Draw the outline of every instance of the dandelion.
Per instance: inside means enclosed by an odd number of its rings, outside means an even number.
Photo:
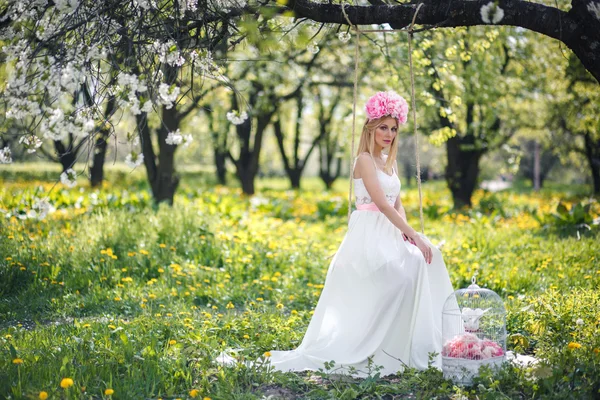
[[[60,386],[64,389],[66,389],[72,386],[73,386],[74,383],[72,379],[70,378],[63,378],[61,381]]]
[[[75,171],[73,169],[69,168],[60,175],[60,179],[62,183],[66,186],[70,188],[74,187],[77,183],[76,180],[77,176]]]
[[[574,349],[578,349],[582,347],[582,345],[576,342],[571,342],[568,344],[568,348],[572,350]]]
[[[190,389],[189,396],[193,398],[194,398],[198,396],[199,395],[199,391],[196,389],[192,389],[191,391]]]
[[[175,345],[177,342],[177,341],[172,339],[172,340],[169,341],[170,346],[171,345]]]
[[[126,165],[130,167],[131,168],[135,168],[142,164],[144,159],[144,155],[141,153],[137,153],[133,151],[131,151],[126,157],[125,161]],[[143,254],[141,250],[140,253],[142,253]]]
[[[13,364],[17,364],[18,365],[23,363],[24,362],[23,360],[19,358],[16,358],[12,360]]]
[[[39,399],[44,400],[48,399],[48,393],[44,391],[41,391],[39,394]]]
[[[104,393],[106,396],[110,396],[114,394],[114,390],[110,388],[106,388],[108,389],[105,389]]]
[[[271,357],[271,353],[268,351],[263,354],[265,358],[266,357]]]

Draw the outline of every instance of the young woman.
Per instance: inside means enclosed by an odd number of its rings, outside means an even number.
[[[380,376],[396,373],[406,366],[427,369],[430,352],[439,353],[432,361],[435,367],[441,368],[442,339],[441,334],[442,306],[453,290],[441,253],[425,236],[420,234],[407,223],[406,215],[399,196],[401,185],[396,171],[397,134],[399,125],[405,123],[408,110],[407,102],[393,91],[375,93],[366,104],[367,120],[363,127],[353,173],[356,210],[352,212],[347,232],[329,267],[322,292],[302,342],[298,348],[288,351],[270,351],[269,363],[277,370],[286,371],[316,370],[324,367],[325,362],[335,361],[334,373],[349,373],[355,376],[368,376],[368,364],[381,367]]]

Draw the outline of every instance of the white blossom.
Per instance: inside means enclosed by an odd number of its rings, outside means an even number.
[[[151,8],[155,8],[157,6],[150,0],[134,0],[134,5],[137,7],[147,10]]]
[[[183,139],[179,129],[178,129],[174,132],[169,132],[166,139],[165,140],[166,143],[170,145],[178,145],[182,143]]]
[[[576,324],[580,326],[582,326],[584,323],[583,319],[580,318],[576,320]]]
[[[248,117],[247,113],[245,112],[240,113],[242,114],[238,114],[238,111],[231,111],[226,114],[227,119],[233,124],[235,125],[239,125],[243,123]]]
[[[313,42],[307,46],[307,50],[313,54],[317,54],[320,50],[318,44],[315,42]]]
[[[7,164],[12,163],[12,159],[11,152],[10,148],[7,146],[0,150],[0,164]]]
[[[490,2],[483,6],[482,6],[480,11],[483,22],[497,24],[503,19],[504,15],[504,11],[498,5],[493,2]]]
[[[600,20],[600,3],[592,1],[588,4],[587,8],[590,13],[595,16],[596,19]]]
[[[137,153],[133,151],[131,151],[126,157],[125,161],[126,165],[130,167],[131,168],[135,168],[142,164],[144,159],[144,155],[141,153]]]
[[[39,200],[33,205],[32,210],[33,212],[31,213],[34,218],[43,219],[45,218],[47,214],[52,212],[56,210],[55,209],[47,200],[43,199]]]
[[[351,38],[351,34],[348,32],[340,32],[338,35],[339,40],[344,43],[348,42]]]
[[[171,89],[166,83],[162,83],[159,87],[159,103],[165,105],[167,109],[172,108],[174,102],[176,101],[180,91],[179,87],[175,86]]]
[[[189,146],[193,140],[193,138],[191,134],[186,134],[182,136],[183,141],[182,142],[182,147],[185,148]]]
[[[27,135],[21,136],[20,140],[19,138],[19,143],[23,144],[28,153],[35,153],[37,149],[37,148],[41,147],[42,143],[42,142],[36,135],[32,134],[31,135]]]
[[[141,109],[142,112],[147,113],[151,112],[153,108],[153,106],[152,101],[148,100],[149,101],[144,102],[144,104]]]
[[[60,179],[62,183],[66,186],[70,188],[73,188],[77,184],[76,180],[77,176],[76,172],[72,169],[70,168],[60,174]]]

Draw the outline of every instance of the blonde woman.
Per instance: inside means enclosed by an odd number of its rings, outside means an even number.
[[[347,232],[328,269],[323,289],[302,342],[298,348],[287,351],[271,351],[267,361],[277,370],[286,371],[319,370],[327,362],[334,362],[333,372],[365,377],[369,374],[368,366],[381,366],[380,375],[384,376],[401,371],[407,366],[423,369],[428,367],[430,353],[438,353],[433,359],[433,367],[441,368],[441,325],[443,304],[453,290],[441,253],[425,236],[420,234],[409,225],[399,196],[401,187],[396,168],[397,136],[399,126],[405,123],[408,110],[407,102],[393,91],[375,93],[366,104],[367,119],[363,127],[353,171],[356,210],[352,212]]]

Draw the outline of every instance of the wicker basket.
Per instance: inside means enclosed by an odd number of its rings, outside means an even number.
[[[444,378],[453,380],[456,383],[466,385],[472,384],[473,377],[478,376],[479,368],[483,365],[488,365],[493,368],[499,368],[505,360],[505,356],[501,356],[478,360],[474,360],[461,358],[448,357],[442,356],[442,367]]]

